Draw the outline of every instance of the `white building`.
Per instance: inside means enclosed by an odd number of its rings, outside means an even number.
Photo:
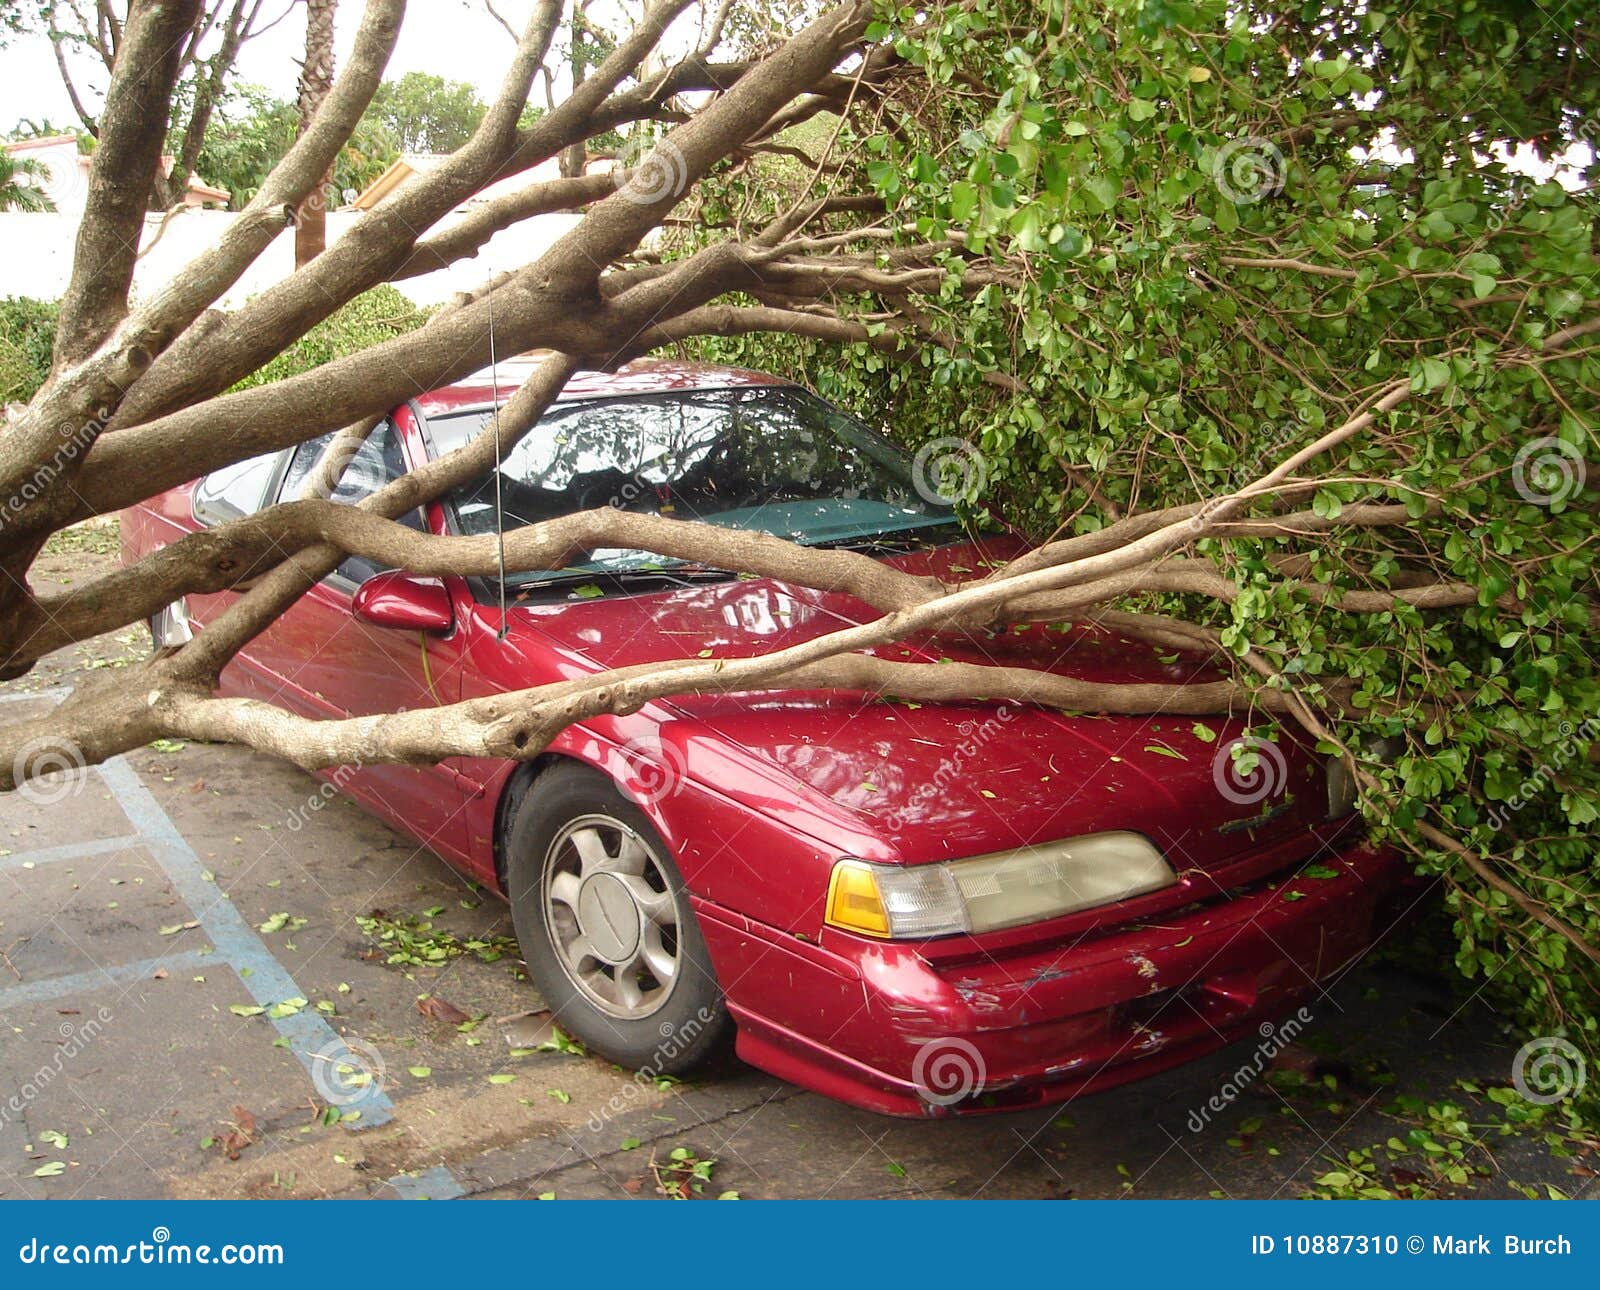
[[[43,186],[57,209],[52,213],[0,212],[0,297],[19,296],[58,300],[68,285],[76,236],[87,198],[89,157],[79,156],[73,135],[5,144],[8,153],[36,158],[49,172]],[[184,208],[169,217],[156,212],[147,216],[134,281],[134,299],[146,298],[177,277],[194,258],[217,241],[238,215],[212,206],[227,203],[230,194],[191,178]],[[440,303],[458,292],[474,288],[494,274],[524,266],[537,258],[580,219],[577,214],[555,214],[529,218],[499,232],[473,257],[441,270],[394,284],[420,305]],[[327,237],[330,246],[404,183],[441,163],[442,157],[408,155],[395,163],[347,206],[327,214]],[[224,307],[236,307],[293,272],[293,232],[286,229],[218,303]],[[488,187],[442,218],[432,231],[443,231],[493,197],[558,174],[553,161]]]
[[[45,172],[36,183],[50,200],[55,212],[80,218],[86,203],[89,181],[90,157],[79,152],[77,135],[55,135],[0,144],[9,156],[36,162]],[[185,205],[194,208],[209,206],[225,207],[231,196],[227,190],[207,185],[191,174],[185,196]],[[162,156],[161,163],[163,176],[170,176],[174,163],[174,157]]]

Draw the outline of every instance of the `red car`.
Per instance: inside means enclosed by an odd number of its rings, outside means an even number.
[[[565,1029],[611,1060],[660,1073],[689,1070],[733,1031],[737,1053],[756,1067],[861,1107],[901,1115],[951,1114],[1045,1103],[1158,1071],[1264,1027],[1362,954],[1385,929],[1404,872],[1394,856],[1364,844],[1341,779],[1287,734],[1230,756],[1245,728],[1239,721],[1089,716],[994,703],[919,705],[856,692],[682,696],[575,726],[528,764],[452,758],[435,767],[340,766],[323,777],[508,900],[531,977]],[[870,552],[909,570],[960,579],[1022,548],[1014,537],[968,533],[894,446],[805,389],[744,370],[642,362],[614,375],[581,374],[501,466],[499,498],[489,477],[408,520],[437,533],[475,533],[609,504]],[[853,598],[612,549],[573,569],[509,576],[504,621],[494,580],[417,578],[351,558],[224,672],[224,688],[324,718],[441,704],[652,660],[759,655],[865,619],[871,611]],[[886,657],[1027,665],[1106,682],[1207,680],[1208,665],[1082,626],[905,640]],[[191,530],[292,498],[325,439],[217,471],[123,516],[124,556],[131,561]],[[395,409],[346,472],[337,497],[350,501],[475,434],[510,377],[505,371],[423,396]],[[204,629],[228,597],[179,601],[152,624],[160,641]]]

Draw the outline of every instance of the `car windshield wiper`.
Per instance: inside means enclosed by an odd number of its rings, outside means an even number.
[[[730,581],[739,576],[732,572],[699,565],[687,565],[680,567],[579,570],[515,584],[513,590],[519,600],[546,591],[569,592],[576,588],[591,586],[604,591],[636,591],[651,587],[670,587]]]
[[[840,549],[866,553],[902,553],[934,549],[960,537],[964,531],[957,521],[931,523],[927,525],[847,537],[806,544],[820,549]]]

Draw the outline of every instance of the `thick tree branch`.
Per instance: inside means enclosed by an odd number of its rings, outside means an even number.
[[[113,73],[90,170],[88,195],[76,242],[72,277],[62,299],[56,334],[54,365],[57,372],[88,357],[124,317],[149,197],[159,166],[167,123],[166,110],[176,84],[183,34],[196,20],[200,0],[175,0],[162,4],[141,4],[132,11]]]

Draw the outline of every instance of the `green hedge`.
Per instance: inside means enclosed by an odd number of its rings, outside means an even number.
[[[419,307],[392,286],[378,286],[353,299],[258,370],[239,382],[233,389],[251,388],[288,378],[408,333],[424,325],[434,310],[430,307]]]
[[[417,329],[427,321],[433,309],[417,306],[392,286],[383,285],[358,296],[258,370],[233,387],[240,390],[285,379]],[[29,402],[43,383],[50,370],[58,306],[56,302],[16,297],[0,299],[0,404]]]
[[[28,402],[42,385],[50,370],[58,306],[55,302],[19,297],[0,298],[0,404]]]

